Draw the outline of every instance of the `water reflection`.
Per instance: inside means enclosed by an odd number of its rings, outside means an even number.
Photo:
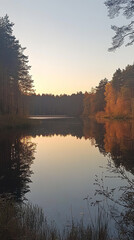
[[[95,181],[97,198],[103,200],[102,208],[104,209],[104,201],[106,198],[108,201],[108,209],[107,211],[116,222],[116,226],[122,239],[133,239],[134,235],[134,176],[133,178],[134,170],[134,121],[116,121],[104,120],[93,125],[92,126],[92,131],[99,130],[96,124],[102,125],[101,133],[104,129],[101,145],[98,140],[98,135],[94,135],[96,144],[99,148],[100,152],[108,156],[108,168],[107,166],[108,174],[104,173],[104,177],[98,178]],[[111,184],[106,184],[106,178],[111,179]],[[92,136],[92,132],[88,130],[89,138]],[[93,126],[95,126],[95,130],[93,130]],[[85,124],[85,128],[88,129],[86,126]],[[110,185],[113,183],[113,186]],[[98,197],[102,196],[102,198]]]
[[[106,154],[104,143],[105,133],[105,127],[104,123],[101,123],[96,121],[92,119],[84,119],[83,122],[83,135],[85,139],[92,139],[93,144],[97,147],[99,148],[100,153]]]
[[[134,173],[134,122],[130,121],[110,121],[108,120],[99,122],[87,119],[53,119],[49,120],[45,120],[31,128],[22,132],[17,131],[11,131],[1,132],[0,143],[0,194],[4,192],[6,193],[10,192],[15,194],[18,199],[22,197],[29,189],[28,184],[31,174],[30,167],[34,159],[35,145],[30,139],[30,137],[43,136],[52,136],[56,135],[65,136],[69,135],[74,136],[80,139],[83,137],[87,140],[89,139],[92,145],[95,145],[104,156],[109,155],[114,162],[116,167],[123,166],[132,173]]]
[[[24,137],[20,132],[8,131],[9,132],[5,131],[0,133],[0,194],[3,195],[8,194],[12,194],[15,198],[17,201],[23,199],[24,195],[29,191],[29,185],[31,173],[30,168],[34,158],[35,145],[31,142],[29,137]]]
[[[31,201],[33,201],[43,207],[48,214],[52,216],[52,220],[57,215],[57,222],[60,218],[62,223],[63,221],[61,214],[67,216],[68,209],[72,206],[74,215],[77,217],[76,212],[87,212],[83,206],[83,198],[89,194],[94,193],[95,188],[91,187],[89,191],[89,181],[93,186],[95,174],[101,174],[102,170],[98,167],[102,164],[105,168],[110,158],[112,162],[112,169],[119,169],[123,167],[125,169],[130,173],[134,174],[134,122],[130,121],[94,121],[90,119],[58,119],[40,120],[30,128],[22,131],[8,131],[0,133],[0,194],[10,193],[15,195],[16,200],[24,199],[25,195]],[[120,187],[121,181],[126,181],[126,178],[115,182],[109,181],[108,184],[115,184]],[[124,195],[129,207],[129,201],[128,196],[131,192],[127,190],[127,195]],[[37,147],[37,152],[34,151]],[[131,200],[131,207],[133,203]]]
[[[134,122],[120,122],[116,121],[112,122],[108,121],[105,124],[105,128],[106,130],[104,143],[105,149],[105,151],[110,153],[110,155],[114,162],[116,167],[123,166],[129,171],[133,173],[134,175]]]
[[[78,138],[82,138],[83,134],[83,123],[82,119],[75,118],[71,118],[55,119],[52,118],[48,120],[47,119],[45,120],[40,119],[38,120],[39,124],[37,124],[33,127],[35,128],[30,129],[27,133],[32,136],[41,136],[39,135],[46,136],[52,136],[57,135],[66,136],[68,135],[75,136]]]
[[[106,120],[100,121],[84,120],[84,123],[83,132],[86,139],[94,139],[94,143],[99,149],[100,153],[102,153],[106,156],[108,154],[110,158],[114,161],[116,167],[123,166],[129,171],[134,174],[134,122],[132,121],[119,121],[113,120],[115,121]]]

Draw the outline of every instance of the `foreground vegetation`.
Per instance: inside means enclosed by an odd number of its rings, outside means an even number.
[[[37,206],[38,205],[33,205],[29,203],[22,204],[16,203],[12,200],[0,198],[0,239],[5,240],[13,239],[14,240],[125,240],[129,240],[133,238],[129,238],[125,232],[122,234],[118,233],[118,237],[112,236],[111,238],[109,232],[109,227],[108,218],[103,213],[98,211],[98,216],[97,221],[93,224],[91,218],[91,222],[85,227],[82,220],[80,223],[75,223],[73,220],[69,226],[65,226],[64,230],[59,230],[54,222],[48,223],[47,219],[44,216],[42,209]]]
[[[76,224],[72,221],[71,227],[64,229],[63,234],[58,230],[54,224],[49,224],[45,218],[42,210],[38,206],[34,206],[30,204],[25,204],[21,205],[19,204],[15,204],[13,201],[9,200],[0,199],[0,239],[7,240],[11,239],[18,240],[55,240],[104,240],[108,239],[107,224],[102,223],[99,217],[98,222],[95,227],[89,225],[85,227],[82,222],[80,224]]]

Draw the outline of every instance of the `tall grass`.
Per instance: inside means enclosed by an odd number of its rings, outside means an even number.
[[[72,220],[72,225],[68,228],[64,228],[63,232],[61,233],[54,224],[48,224],[47,220],[44,216],[42,209],[37,206],[38,205],[33,205],[29,203],[25,204],[17,204],[10,200],[6,199],[0,199],[0,239],[5,240],[108,240],[108,234],[106,225],[101,224],[100,219],[95,228],[90,225],[84,226],[83,221],[76,223]]]

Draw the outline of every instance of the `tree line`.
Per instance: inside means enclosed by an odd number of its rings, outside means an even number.
[[[98,116],[105,117],[122,118],[126,117],[127,118],[134,117],[134,65],[128,65],[125,69],[121,70],[122,69],[117,69],[115,73],[114,72],[111,82],[106,79],[101,80],[98,86],[90,92],[86,92],[84,96],[83,104],[84,108],[83,112],[83,116]]]
[[[32,115],[60,115],[77,116],[82,115],[83,109],[83,99],[84,95],[82,92],[78,92],[80,93],[70,95],[66,95],[66,94],[58,96],[59,95],[55,96],[51,94],[45,94],[39,95],[33,94],[30,96],[25,96],[25,102],[29,103],[28,104],[29,114]]]
[[[26,114],[33,115],[57,115],[90,116],[121,117],[134,117],[134,111],[134,65],[128,65],[124,70],[117,69],[113,76],[111,81],[108,81],[106,78],[100,81],[99,85],[90,91],[92,92],[87,92],[84,94],[80,92],[76,94],[55,96],[50,94],[35,95],[33,88],[33,81],[29,73],[30,67],[28,64],[28,57],[24,53],[25,48],[22,47],[19,42],[13,34],[13,27],[14,23],[10,22],[8,15],[0,18],[0,115],[10,114],[17,115],[22,115]]]
[[[45,94],[39,95],[33,94],[29,96],[25,96],[25,101],[29,107],[29,115],[59,115],[80,116],[87,117],[92,116],[114,118],[129,118],[134,117],[134,65],[129,65],[124,69],[117,69],[114,74],[111,81],[105,78],[100,81],[98,86],[94,88],[89,92],[85,92],[85,95],[81,92],[77,93],[78,94],[66,95],[55,96],[51,94]]]
[[[28,64],[28,58],[24,53],[25,48],[22,47],[19,42],[13,34],[13,28],[14,24],[10,21],[8,16],[6,15],[5,17],[1,17],[0,20],[0,114],[2,115],[9,114],[13,114],[17,115],[26,113],[25,112],[23,97],[25,95],[27,95],[33,92],[33,81],[29,73],[30,67]]]
[[[83,95],[81,92],[70,96],[65,94],[63,95],[57,96],[46,94],[38,95],[34,94],[33,85],[33,81],[29,73],[30,67],[28,64],[28,57],[24,54],[25,48],[22,47],[19,42],[13,34],[13,28],[14,24],[10,21],[8,15],[0,18],[0,115],[46,115],[73,115],[77,116],[82,114],[83,110]]]

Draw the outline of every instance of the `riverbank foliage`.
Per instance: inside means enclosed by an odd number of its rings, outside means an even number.
[[[98,86],[89,93],[87,91],[85,94],[83,102],[84,104],[83,116],[87,117],[91,116],[104,117],[121,119],[124,118],[133,118],[134,116],[134,65],[128,65],[124,70],[117,69],[115,73],[114,73],[111,81],[106,80],[108,79],[101,80]]]

